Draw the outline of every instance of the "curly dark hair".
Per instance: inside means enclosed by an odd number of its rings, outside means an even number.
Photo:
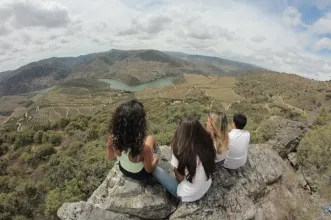
[[[132,100],[121,105],[116,109],[112,119],[112,129],[113,145],[122,152],[122,151],[127,152],[130,150],[130,153],[133,157],[141,153],[144,147],[144,143],[146,135],[147,126],[146,119],[146,115],[143,104],[136,100]]]
[[[205,171],[207,180],[211,177],[215,169],[215,161],[216,154],[212,139],[210,135],[204,128],[198,120],[193,118],[184,118],[177,129],[171,143],[174,155],[178,160],[179,164],[178,165],[177,170],[181,175],[186,176],[187,180],[192,183],[194,177],[195,177],[197,165],[197,161],[196,158],[198,157]],[[188,173],[184,172],[187,168]]]

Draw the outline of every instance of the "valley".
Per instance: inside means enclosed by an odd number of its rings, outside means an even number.
[[[56,212],[64,202],[74,202],[87,199],[101,183],[113,165],[113,161],[107,161],[105,157],[105,142],[111,130],[111,118],[115,109],[119,104],[134,98],[139,100],[144,104],[148,122],[148,134],[155,136],[160,145],[169,145],[180,119],[186,116],[197,117],[204,125],[209,111],[221,111],[227,113],[229,122],[234,112],[244,112],[248,118],[247,130],[251,133],[251,144],[259,144],[282,140],[280,129],[298,129],[303,134],[302,126],[310,129],[300,145],[295,138],[296,133],[291,134],[298,149],[280,154],[287,162],[289,153],[295,154],[301,167],[308,176],[319,174],[316,182],[307,184],[311,194],[323,190],[324,199],[331,199],[331,190],[327,185],[326,179],[331,165],[326,159],[324,164],[320,164],[319,159],[329,157],[329,129],[331,121],[331,82],[320,82],[293,75],[278,73],[228,61],[222,72],[205,71],[213,65],[220,69],[220,60],[200,57],[182,58],[166,56],[157,52],[134,52],[135,59],[128,53],[114,51],[109,53],[116,57],[116,64],[95,54],[79,58],[85,61],[76,67],[79,74],[70,74],[54,83],[42,85],[39,91],[34,85],[17,94],[13,94],[11,89],[3,91],[0,101],[0,211],[5,210],[0,215],[0,219],[57,219]],[[117,70],[109,75],[98,68],[103,66],[108,71],[110,67],[105,67],[103,62],[116,66]],[[137,59],[141,60],[124,71],[123,66],[129,60]],[[301,124],[299,128],[286,127],[284,123]],[[43,76],[34,76],[33,82],[39,82]],[[154,73],[142,71],[153,66]],[[187,63],[187,59],[194,60],[199,59],[197,63]],[[272,118],[280,119],[281,126],[274,122]],[[205,58],[209,64],[201,64]],[[90,62],[88,69],[82,68]],[[307,161],[312,165],[305,167]],[[169,65],[160,64],[166,61]]]
[[[187,73],[191,73],[207,75],[243,75],[250,71],[264,70],[251,65],[218,58],[199,56],[199,59],[195,56],[174,56],[160,51],[152,50],[113,50],[115,49],[106,52],[84,55],[76,57],[67,57],[57,58],[55,57],[31,63],[12,71],[7,72],[0,77],[0,96],[25,93],[52,87],[58,84],[75,79],[86,79],[97,78],[118,80],[127,85],[137,85],[153,81],[162,77],[169,76],[176,76]]]

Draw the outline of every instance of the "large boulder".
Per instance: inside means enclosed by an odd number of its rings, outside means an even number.
[[[88,204],[85,202],[78,202],[74,203],[64,203],[58,211],[58,215],[60,219],[71,220],[108,220],[112,219],[121,220],[135,220],[135,219],[139,220],[139,218],[125,214],[121,214],[99,208],[90,204]]]
[[[87,202],[83,202],[70,204],[66,203],[59,209],[58,216],[63,220],[96,220],[100,219],[104,220],[113,219],[130,219],[134,216],[146,219],[164,219],[174,212],[176,205],[176,201],[172,200],[168,193],[161,186],[150,181],[150,183],[137,181],[126,177],[121,173],[117,164],[115,164],[101,185],[94,192]],[[160,158],[159,162],[162,167],[170,172],[172,170],[170,165],[168,162],[171,156],[171,151],[166,147],[161,147],[156,151]],[[102,218],[98,218],[95,216],[102,216]]]
[[[115,165],[108,175],[106,179],[92,195],[88,200],[87,203],[102,209],[120,213],[128,214],[148,219],[163,219],[170,215],[175,209],[175,204],[170,200],[168,195],[160,185],[151,186],[125,177],[120,171],[117,164]]]
[[[276,135],[270,140],[269,140],[267,144],[271,145],[273,149],[277,151],[283,158],[286,158],[289,153],[294,152],[295,152],[300,142],[300,141],[308,130],[309,128],[307,124],[302,122],[294,121],[290,120],[277,116],[272,116],[269,120],[275,122],[277,126]]]
[[[213,177],[213,182],[212,186],[208,192],[201,200],[191,203],[181,203],[176,207],[176,201],[169,199],[169,196],[160,185],[146,185],[123,176],[116,165],[112,169],[105,180],[86,202],[72,203],[66,203],[58,210],[58,216],[63,220],[89,220],[128,219],[197,219],[228,219],[250,219],[256,216],[258,208],[257,203],[264,195],[268,193],[271,186],[279,180],[285,169],[285,163],[278,155],[266,145],[251,145],[249,151],[249,157],[247,165],[236,171],[230,171],[220,167],[219,166]],[[171,154],[170,148],[163,146],[158,151],[160,159],[160,165],[171,173],[172,169],[168,162],[170,158]]]
[[[248,163],[242,168],[236,171],[230,171],[219,167],[213,177],[213,181],[212,186],[206,195],[199,201],[191,203],[180,203],[175,212],[171,215],[170,219],[225,219],[230,218],[231,220],[238,219],[238,220],[254,218],[257,212],[257,208],[255,204],[269,191],[269,186],[278,181],[286,168],[285,162],[277,155],[277,153],[271,150],[265,145],[251,145],[249,151]]]

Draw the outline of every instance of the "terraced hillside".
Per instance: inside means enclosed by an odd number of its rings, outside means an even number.
[[[329,109],[331,106],[331,99],[329,98],[331,91],[331,87],[329,82],[324,82],[307,79],[293,74],[294,75],[275,73],[270,73],[266,74],[256,75],[237,77],[238,82],[236,87],[235,92],[245,98],[249,103],[265,103],[265,107],[269,109],[273,107],[275,111],[281,111],[281,108],[285,107],[295,112],[300,112],[304,113],[309,122],[312,123],[318,114],[319,111],[323,108]]]
[[[38,126],[42,127],[54,124],[63,119],[75,118],[80,115],[91,116],[98,114],[111,114],[113,109],[121,102],[134,98],[141,100],[149,112],[159,116],[168,109],[184,109],[196,105],[195,109],[201,111],[193,113],[201,117],[210,110],[224,111],[231,115],[237,111],[245,112],[249,117],[251,130],[255,130],[262,121],[272,115],[278,115],[297,120],[306,120],[313,121],[322,107],[329,109],[331,105],[331,101],[326,98],[329,91],[327,83],[309,80],[296,76],[281,74],[272,74],[268,73],[263,75],[235,77],[223,77],[188,74],[183,75],[175,85],[157,89],[145,89],[136,93],[115,91],[108,88],[107,84],[94,80],[78,79],[67,81],[60,86],[45,94],[14,96],[3,97],[0,101],[0,106],[5,113],[5,107],[10,108],[6,114],[1,115],[2,127],[16,127],[19,131]],[[163,127],[176,126],[175,121],[166,121],[170,125],[164,124]],[[158,125],[151,125],[152,130],[157,131]],[[171,117],[165,113],[164,117]],[[155,117],[153,121],[160,121]]]

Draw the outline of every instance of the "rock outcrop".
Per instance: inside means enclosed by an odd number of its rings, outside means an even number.
[[[152,185],[146,185],[123,176],[116,165],[112,169],[105,180],[87,201],[70,204],[66,203],[58,210],[58,216],[63,220],[134,219],[199,219],[203,218],[208,219],[225,219],[229,216],[233,219],[250,219],[255,216],[258,208],[255,205],[263,195],[267,193],[270,186],[279,180],[285,169],[285,162],[273,151],[269,149],[264,145],[251,145],[249,152],[249,159],[246,166],[234,172],[231,172],[223,168],[219,167],[213,177],[213,182],[212,186],[206,195],[199,201],[192,203],[181,203],[177,206],[176,201],[158,184]],[[170,171],[169,167],[166,162],[171,154],[167,147],[161,147],[161,160],[160,165],[164,167]]]
[[[301,139],[308,129],[306,124],[289,120],[274,116],[269,119],[275,121],[278,127],[275,137],[266,144],[250,145],[247,165],[236,171],[230,171],[218,166],[213,176],[212,186],[204,197],[198,201],[191,203],[179,203],[173,198],[157,183],[151,185],[138,182],[123,176],[116,165],[112,169],[105,180],[86,202],[66,203],[59,209],[58,216],[63,220],[102,220],[117,219],[121,220],[132,219],[169,219],[174,220],[213,219],[220,219],[243,220],[247,219],[264,220],[299,219],[301,218],[324,220],[329,218],[321,211],[320,206],[327,203],[317,194],[312,196],[300,186],[312,187],[296,160],[296,149]],[[173,174],[172,168],[169,163],[171,156],[171,149],[166,146],[162,146],[158,149],[159,165]],[[298,169],[296,174],[289,164]],[[288,158],[290,162],[287,162],[281,158]]]
[[[272,139],[268,141],[268,144],[272,146],[272,148],[278,152],[283,158],[287,158],[287,155],[292,152],[296,152],[296,150],[300,142],[300,141],[308,130],[309,128],[307,124],[306,123],[289,120],[278,116],[272,116],[269,120],[273,121],[275,122],[277,126],[276,135]],[[294,157],[292,153],[291,158]]]

